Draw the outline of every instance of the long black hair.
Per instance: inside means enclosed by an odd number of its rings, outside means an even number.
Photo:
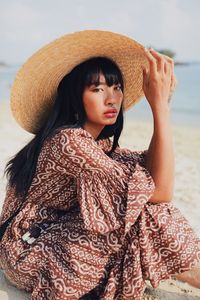
[[[123,79],[121,72],[117,65],[109,59],[104,57],[94,57],[76,66],[70,73],[63,77],[57,89],[57,95],[50,113],[33,139],[12,158],[7,164],[5,170],[8,180],[8,185],[13,187],[14,185],[16,195],[25,198],[34,176],[36,168],[37,161],[43,144],[46,139],[53,135],[53,133],[61,127],[73,127],[82,128],[86,120],[86,114],[82,99],[84,88],[93,84],[98,85],[101,72],[104,76],[107,84],[109,86],[120,83],[122,91],[122,93],[124,88]],[[118,145],[118,141],[123,127],[123,109],[122,105],[116,121],[114,125],[108,125],[104,127],[97,139],[102,139],[110,137],[113,137],[113,142],[111,151],[107,153],[108,157],[113,152]]]

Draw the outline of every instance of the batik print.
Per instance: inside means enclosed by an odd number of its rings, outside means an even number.
[[[160,281],[168,278],[173,274],[189,270],[200,258],[200,252],[198,248],[198,240],[187,221],[172,203],[153,204],[149,202],[155,188],[153,179],[145,167],[146,151],[139,152],[122,149],[118,147],[110,157],[106,153],[111,147],[110,139],[95,141],[91,134],[80,128],[61,128],[55,135],[46,141],[39,156],[36,173],[21,211],[8,227],[0,244],[0,266],[9,280],[19,288],[31,292],[30,300],[69,300],[73,299],[132,300],[140,300],[145,286],[145,280],[150,280],[153,287],[157,287]],[[15,197],[14,189],[8,187],[7,193],[1,216],[1,224],[20,206],[21,200]],[[38,229],[43,228],[35,239],[26,238],[28,233]]]

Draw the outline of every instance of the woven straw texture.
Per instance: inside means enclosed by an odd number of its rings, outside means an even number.
[[[36,133],[44,122],[51,108],[56,95],[57,87],[62,78],[72,70],[78,64],[90,58],[99,56],[111,58],[119,67],[123,75],[124,83],[124,109],[127,110],[143,96],[142,83],[143,85],[143,76],[142,71],[144,67],[148,67],[148,64],[143,46],[134,40],[120,34],[107,31],[95,30],[86,30],[65,35],[55,40],[39,50],[28,59],[22,66],[17,74],[11,90],[11,110],[17,122],[26,130],[32,133]]]

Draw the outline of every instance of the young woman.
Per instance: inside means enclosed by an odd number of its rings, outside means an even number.
[[[150,280],[153,287],[157,287],[160,281],[180,273],[179,277],[200,288],[200,276],[198,266],[200,252],[197,238],[186,220],[172,203],[174,178],[174,159],[170,121],[170,112],[169,97],[176,84],[173,66],[173,60],[152,50],[146,50],[136,42],[126,37],[114,33],[99,31],[85,31],[69,35],[55,41],[38,52],[23,66],[14,83],[11,96],[13,113],[18,121],[26,130],[35,133],[35,137],[7,164],[8,184],[7,192],[1,216],[2,232],[2,239],[0,243],[0,265],[7,278],[17,287],[31,292],[31,300],[105,299],[140,299],[145,287],[145,280]],[[119,139],[123,126],[123,111],[136,102],[143,92],[152,110],[154,125],[153,135],[148,150],[141,152],[120,148]]]

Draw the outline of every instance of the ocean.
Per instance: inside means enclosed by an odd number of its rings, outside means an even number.
[[[177,87],[172,98],[171,106],[171,110],[172,122],[176,124],[180,124],[196,126],[200,126],[200,63],[184,65],[179,65],[175,66],[175,71],[176,77],[178,82]],[[4,100],[9,101],[10,93],[10,88],[15,77],[17,70],[21,67],[18,65],[14,65],[7,67],[0,67],[0,101]],[[131,108],[126,114],[126,119],[135,119],[148,120],[152,119],[152,114],[148,103],[146,99],[142,97],[141,101]]]
[[[171,100],[171,112],[172,122],[177,125],[180,124],[196,126],[200,126],[200,63],[196,64],[180,65],[175,66],[175,73],[177,80],[177,86]],[[127,118],[134,119],[134,118],[139,119],[148,120],[152,118],[152,113],[149,105],[146,99],[142,97],[141,101],[131,108],[127,113]]]

